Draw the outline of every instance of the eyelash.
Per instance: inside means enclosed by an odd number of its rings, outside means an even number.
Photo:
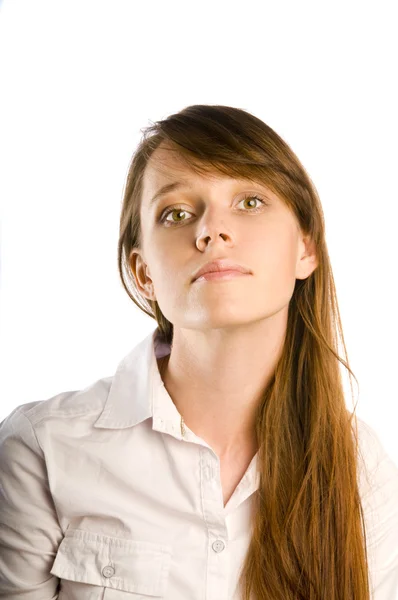
[[[179,206],[175,206],[170,208],[164,213],[160,216],[159,222],[163,223],[167,222],[167,227],[171,226],[172,227],[179,225],[186,220],[174,223],[171,221],[166,221],[167,216],[173,212],[179,210],[183,212],[190,212],[186,210]],[[256,195],[250,194],[241,199],[239,203],[245,200],[249,199],[253,199],[257,200],[262,203],[262,205],[266,206],[269,204]],[[249,212],[256,213],[260,211],[264,207],[260,206],[245,212]]]

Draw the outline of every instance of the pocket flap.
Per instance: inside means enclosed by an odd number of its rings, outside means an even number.
[[[173,546],[144,541],[114,537],[79,529],[68,529],[59,547],[50,573],[63,579],[126,591],[162,597],[166,590]]]

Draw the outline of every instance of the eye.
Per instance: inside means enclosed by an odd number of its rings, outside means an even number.
[[[175,226],[187,220],[185,219],[178,221],[166,221],[166,218],[168,215],[178,211],[178,214],[190,212],[179,206],[175,206],[165,211],[162,215],[159,221],[162,223],[168,222],[168,226]],[[263,207],[269,204],[255,194],[248,194],[237,203],[240,204],[245,201],[249,200],[253,201],[257,201],[261,203],[261,205],[257,207],[251,207],[251,210],[242,212],[250,212],[255,213],[260,211]]]

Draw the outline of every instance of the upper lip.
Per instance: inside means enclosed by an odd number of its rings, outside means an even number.
[[[251,273],[251,271],[245,267],[231,261],[227,259],[221,259],[209,262],[202,266],[194,275],[192,281],[194,281],[201,276],[206,273],[213,272],[219,272],[229,270],[239,271],[243,273]]]

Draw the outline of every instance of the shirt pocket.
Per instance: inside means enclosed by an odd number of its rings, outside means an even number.
[[[121,538],[79,529],[68,529],[58,548],[52,568],[50,572],[61,579],[59,600],[133,600],[165,597],[167,586],[173,546],[134,539]]]

